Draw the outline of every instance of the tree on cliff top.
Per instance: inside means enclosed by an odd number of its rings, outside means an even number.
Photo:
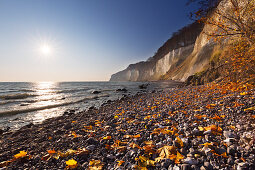
[[[254,84],[255,76],[255,13],[255,0],[190,0],[190,2],[197,1],[195,2],[200,2],[200,6],[201,5],[197,11],[192,14],[198,22],[201,22],[210,27],[209,31],[203,32],[210,38],[217,40],[221,43],[223,39],[228,39],[229,45],[225,47],[221,56],[221,63],[224,63],[225,67],[225,79],[230,79],[228,80],[238,82],[242,81],[246,82],[248,81]]]
[[[213,27],[212,32],[205,32],[207,35],[216,39],[220,39],[226,37],[235,37],[237,36],[248,41],[251,45],[255,43],[255,0],[190,0],[191,2],[196,1],[200,2],[200,6],[198,10],[193,14],[198,22],[202,22]]]

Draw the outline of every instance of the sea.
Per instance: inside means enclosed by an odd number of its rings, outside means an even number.
[[[126,95],[131,96],[140,93],[146,93],[155,90],[159,90],[169,88],[173,88],[179,83],[172,81],[168,81],[166,82],[0,82],[0,128],[5,130],[9,129],[14,130],[18,129],[28,124],[33,123],[33,124],[40,123],[46,119],[62,115],[65,111],[74,110],[77,112],[86,110],[92,106],[97,107],[110,100],[117,100]],[[148,85],[147,88],[138,88],[142,85]],[[126,91],[121,90],[119,89],[126,89]]]

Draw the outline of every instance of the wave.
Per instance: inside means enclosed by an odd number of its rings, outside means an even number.
[[[74,104],[82,102],[89,100],[96,99],[102,97],[107,97],[110,95],[108,94],[101,94],[103,95],[89,96],[88,97],[75,101],[74,101],[62,103],[50,105],[37,107],[31,108],[22,109],[7,111],[0,112],[0,117],[8,116],[17,114],[31,112],[41,110],[49,109],[58,107],[63,106]]]
[[[0,99],[4,100],[8,100],[21,99],[26,99],[24,98],[39,96],[37,95],[27,93],[23,93],[21,94],[16,94],[4,95],[0,96]]]
[[[1,100],[0,105],[4,105],[12,103],[16,103],[12,101],[2,101]]]
[[[73,89],[65,90],[61,90],[56,92],[57,94],[62,93],[69,93],[83,91],[87,91],[88,89],[89,88],[85,88],[81,89]]]

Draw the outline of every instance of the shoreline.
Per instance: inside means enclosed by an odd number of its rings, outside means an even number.
[[[105,169],[115,168],[126,169],[131,169],[145,167],[149,169],[153,169],[172,168],[177,166],[180,168],[220,168],[229,167],[252,168],[254,165],[252,154],[255,150],[255,134],[254,129],[255,125],[254,110],[243,110],[253,107],[255,95],[255,89],[250,89],[244,96],[239,93],[229,91],[224,94],[219,91],[218,92],[205,86],[175,88],[172,90],[166,90],[128,96],[112,102],[101,105],[98,109],[92,108],[87,111],[77,112],[79,113],[70,112],[58,117],[48,119],[39,124],[31,124],[23,127],[16,131],[4,133],[0,138],[0,166],[5,167],[1,163],[12,159],[14,155],[22,151],[26,151],[30,158],[26,157],[7,163],[7,167],[11,169],[21,168],[38,169],[64,169],[68,160],[73,159],[78,162],[77,169],[83,169],[94,166],[101,166]],[[50,155],[46,160],[42,159],[47,155],[49,150],[53,150],[63,152],[67,152],[69,148],[76,151],[63,157],[56,154]],[[169,151],[170,155],[164,155],[161,152],[162,148]],[[88,164],[93,160],[101,161],[96,165]],[[78,150],[84,150],[82,155]]]

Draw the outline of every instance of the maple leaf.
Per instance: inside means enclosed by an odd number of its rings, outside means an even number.
[[[172,146],[163,146],[163,147],[158,149],[157,152],[159,153],[159,157],[164,158],[169,158],[169,156],[173,155],[174,153],[174,156],[177,152],[176,151],[176,147]]]
[[[18,159],[23,158],[27,156],[27,152],[23,151],[19,151],[21,152],[15,155],[14,156],[15,159]]]
[[[72,169],[76,168],[78,166],[77,161],[73,160],[75,159],[71,159],[67,161],[66,162],[67,168]]]

